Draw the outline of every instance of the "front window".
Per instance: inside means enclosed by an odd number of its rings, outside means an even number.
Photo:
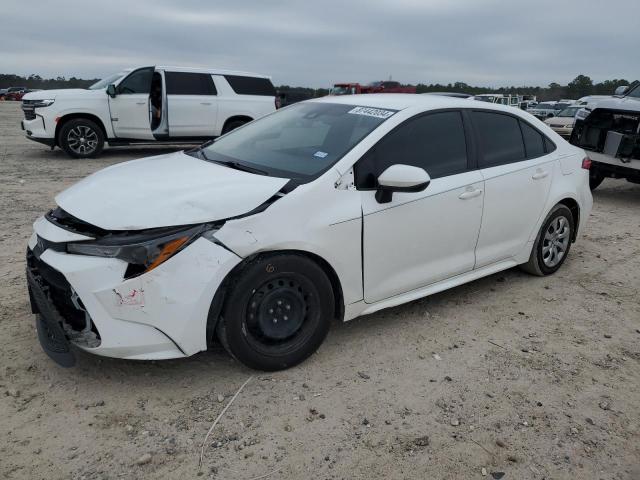
[[[388,109],[371,108],[363,106],[311,102],[296,104],[262,118],[221,137],[200,151],[203,157],[207,160],[269,175],[306,181],[314,179],[333,165],[396,111]]]
[[[127,72],[119,72],[103,79],[95,83],[87,88],[91,90],[96,90],[105,89],[108,85],[116,82],[122,78]]]

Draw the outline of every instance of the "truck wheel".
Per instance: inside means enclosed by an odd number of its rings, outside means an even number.
[[[104,146],[104,135],[101,128],[94,122],[88,119],[80,118],[72,119],[65,123],[60,130],[58,138],[58,145],[70,156],[74,158],[85,158],[94,157],[100,154]]]
[[[249,367],[266,371],[275,371],[293,366],[303,361],[316,351],[328,333],[335,309],[332,285],[321,267],[305,256],[285,253],[261,256],[245,265],[236,275],[229,288],[229,292],[216,330],[221,342],[231,355]]]
[[[243,125],[248,122],[241,120],[235,120],[226,124],[223,129],[222,133],[223,135]]]
[[[590,171],[589,174],[589,186],[591,191],[595,190],[603,181],[605,177],[602,175],[595,172]]]

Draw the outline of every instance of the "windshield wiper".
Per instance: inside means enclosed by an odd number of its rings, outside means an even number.
[[[262,175],[269,175],[266,171],[262,170],[252,167],[248,166],[236,161],[216,160],[211,160],[207,158],[203,151],[201,152],[206,159],[234,169],[251,173]]]

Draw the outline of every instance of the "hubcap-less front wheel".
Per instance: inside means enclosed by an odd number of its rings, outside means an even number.
[[[548,267],[553,268],[561,262],[567,251],[570,240],[570,222],[565,216],[558,216],[548,227],[544,235],[542,250],[542,257],[544,264]]]
[[[95,151],[98,144],[98,135],[91,127],[84,125],[78,125],[68,131],[67,138],[67,143],[70,149],[77,154],[82,155],[89,155]]]
[[[310,327],[318,310],[318,298],[314,293],[315,287],[304,278],[293,273],[289,273],[280,277],[269,280],[253,291],[247,307],[245,320],[247,340],[258,350],[268,354],[273,354],[293,347],[297,344],[305,341],[312,329]]]

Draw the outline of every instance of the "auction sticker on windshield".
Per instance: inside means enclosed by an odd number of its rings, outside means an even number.
[[[347,112],[350,114],[355,114],[369,116],[379,118],[386,119],[392,116],[396,111],[368,107],[358,106]]]

